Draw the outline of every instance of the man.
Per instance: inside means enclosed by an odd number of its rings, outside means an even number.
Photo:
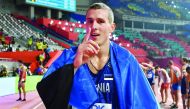
[[[178,108],[178,106],[180,95],[181,84],[180,83],[181,77],[181,73],[180,69],[176,66],[174,64],[172,60],[171,59],[168,63],[170,71],[169,70],[169,74],[171,79],[171,93],[173,100],[175,103],[172,104],[175,104],[170,107],[174,108]]]
[[[164,104],[167,103],[168,94],[170,83],[170,78],[166,70],[162,68],[161,69],[158,65],[157,67],[156,65],[155,70],[158,75],[158,86],[160,86],[160,80],[164,81],[162,82],[160,91],[162,100],[160,103],[160,104]]]
[[[186,69],[188,66],[188,59],[186,58],[182,58],[181,61],[182,65],[181,70],[182,74],[181,85],[181,92],[182,96],[180,97],[182,97],[183,109],[186,109],[187,99],[188,101],[187,97],[188,98],[187,94],[188,94],[186,90],[187,90],[187,85],[189,84],[186,84],[187,78],[187,74]]]
[[[27,72],[26,71],[27,69],[25,65],[20,61],[20,65],[21,63],[19,70],[19,78],[18,85],[19,95],[19,99],[16,100],[18,101],[26,101],[26,96],[25,85]],[[23,92],[23,100],[21,97],[21,88]]]
[[[153,91],[156,96],[155,89],[155,72],[154,68],[153,63],[154,62],[150,61],[147,63],[142,63],[141,66],[145,73],[149,83],[150,84]]]
[[[27,41],[28,46],[28,50],[31,50],[32,48],[33,40],[33,36],[29,37],[29,39]]]
[[[186,92],[187,96],[186,94],[187,98],[187,103],[186,107],[189,109],[190,107],[190,90],[189,92],[190,86],[189,88],[190,84],[190,66],[187,66],[186,69],[187,76],[186,77]]]
[[[60,56],[50,67],[44,76],[43,80],[38,84],[37,88],[46,108],[51,109],[59,108],[66,109],[67,107],[67,101],[69,101],[69,104],[79,109],[99,108],[114,109],[137,109],[141,108],[150,109],[155,109],[159,108],[159,106],[144,74],[137,61],[133,55],[125,49],[110,41],[109,37],[115,29],[114,18],[112,10],[106,5],[102,3],[95,3],[87,10],[86,19],[87,34],[84,38],[83,42],[77,47],[62,51],[64,52]]]

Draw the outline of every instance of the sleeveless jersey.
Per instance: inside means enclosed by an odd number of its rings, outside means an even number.
[[[90,74],[96,86],[96,87],[99,97],[95,104],[90,108],[93,109],[118,109],[118,102],[116,90],[114,79],[113,72],[111,64],[110,59],[109,59],[105,66],[97,73],[99,74],[94,74],[90,71],[89,67],[88,69],[90,72]]]
[[[155,83],[155,78],[154,80],[155,76],[155,73],[154,75],[153,69],[149,69],[148,71],[147,69],[147,78],[150,84]]]
[[[165,84],[166,83],[170,83],[170,78],[167,72],[165,75],[166,76],[164,76],[162,71],[159,71],[158,74]]]

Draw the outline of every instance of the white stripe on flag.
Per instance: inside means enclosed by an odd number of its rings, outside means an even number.
[[[113,78],[104,78],[104,80],[113,80]]]

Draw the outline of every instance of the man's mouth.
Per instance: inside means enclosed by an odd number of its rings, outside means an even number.
[[[99,34],[91,34],[92,37],[95,37],[101,35]]]

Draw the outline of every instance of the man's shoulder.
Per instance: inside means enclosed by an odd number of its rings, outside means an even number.
[[[134,56],[130,51],[123,47],[113,42],[111,42],[112,47],[114,52],[117,56],[118,57],[125,57],[122,59],[134,58]]]
[[[118,45],[114,43],[112,43],[112,53],[113,59],[114,57],[119,64],[119,65],[123,66],[122,65],[126,66],[127,64],[127,66],[130,65],[135,67],[134,64],[135,66],[138,62],[134,55],[129,51],[125,48]]]
[[[161,71],[164,75],[168,75],[167,71],[163,68],[161,68]]]
[[[175,71],[180,71],[180,68],[176,66],[173,67],[174,71],[177,70]]]
[[[168,70],[164,68],[160,68],[162,69],[162,72],[168,73]]]
[[[125,48],[113,42],[111,42],[111,44],[115,50],[116,50],[125,54],[129,54],[130,52]]]

